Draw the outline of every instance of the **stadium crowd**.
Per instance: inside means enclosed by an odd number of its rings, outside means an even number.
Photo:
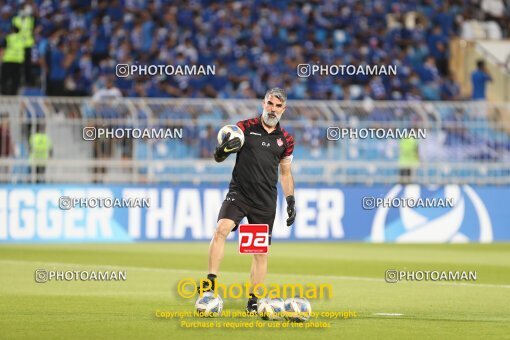
[[[472,20],[492,20],[502,36],[508,37],[510,29],[510,8],[500,0],[420,0],[368,1],[343,0],[321,1],[213,1],[118,0],[106,1],[75,0],[57,1],[46,0],[26,1],[8,0],[0,10],[0,34],[4,41],[11,29],[13,18],[21,15],[34,17],[33,42],[30,51],[30,62],[25,68],[24,84],[41,87],[46,95],[92,95],[105,86],[118,64],[186,65],[216,65],[215,76],[140,76],[115,79],[115,85],[125,97],[179,97],[260,98],[268,87],[281,86],[287,88],[290,99],[346,99],[357,100],[369,97],[378,100],[404,99],[409,100],[459,100],[459,88],[448,71],[448,41],[451,36],[461,36],[465,22]],[[372,76],[368,75],[300,78],[296,76],[296,65],[309,64],[375,64],[398,65],[398,76]]]

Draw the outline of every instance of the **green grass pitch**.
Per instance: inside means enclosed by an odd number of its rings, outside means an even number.
[[[183,299],[176,294],[177,281],[187,277],[199,279],[206,275],[208,243],[92,244],[62,245],[0,245],[0,338],[75,339],[111,338],[184,339],[331,339],[350,338],[363,339],[450,338],[495,339],[510,338],[510,244],[414,245],[340,243],[273,243],[269,260],[269,274],[265,283],[327,283],[333,286],[333,298],[311,301],[313,311],[349,311],[357,313],[357,317],[344,319],[316,319],[330,324],[330,328],[267,328],[269,322],[254,318],[216,318],[223,323],[238,323],[259,320],[265,323],[264,328],[218,329],[182,328],[180,319],[163,319],[155,317],[156,311],[193,311],[195,299]],[[477,282],[413,282],[385,283],[384,276],[386,269],[413,270],[458,270],[477,271]],[[59,270],[126,270],[128,280],[108,282],[56,281],[36,284],[33,276],[36,269]],[[252,256],[237,254],[236,243],[228,243],[219,280],[226,284],[247,282]],[[243,299],[224,299],[224,310],[243,311],[247,300]],[[187,318],[186,321],[203,321],[203,318]]]

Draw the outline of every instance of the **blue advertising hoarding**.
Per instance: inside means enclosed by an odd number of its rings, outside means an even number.
[[[295,190],[297,217],[292,229],[285,225],[286,216],[285,201],[280,193],[273,233],[273,240],[312,241],[350,241],[411,243],[416,242],[446,243],[510,241],[510,186],[485,186],[453,185],[430,187],[416,185],[372,186],[321,186],[299,187]],[[0,243],[112,242],[165,241],[210,241],[214,231],[218,212],[226,193],[226,185],[177,185],[173,186],[109,185],[5,185],[0,187]],[[387,202],[402,198],[409,199],[450,199],[453,205],[445,207],[419,207],[375,205],[375,200]],[[114,199],[123,200],[132,207],[83,207],[62,206],[62,197],[77,199]],[[235,233],[231,233],[230,239],[235,238]],[[147,209],[143,203],[151,204]]]

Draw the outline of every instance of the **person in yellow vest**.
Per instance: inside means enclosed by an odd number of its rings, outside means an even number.
[[[413,138],[404,138],[400,140],[399,145],[400,152],[399,156],[400,178],[400,184],[407,184],[411,183],[414,177],[414,173],[420,162],[418,148],[418,143],[417,139]]]
[[[20,86],[21,69],[24,61],[24,42],[19,30],[16,26],[12,25],[10,33],[6,37],[4,42],[2,58],[2,66],[0,82],[1,88],[1,93],[5,95],[16,95]]]
[[[32,7],[28,4],[20,11],[20,15],[14,17],[12,21],[13,25],[17,27],[23,39],[24,47],[24,62],[23,69],[25,81],[25,85],[31,85],[33,82],[31,71],[32,69],[32,48],[35,43],[34,34],[35,20],[32,14]]]
[[[31,170],[32,168],[32,175],[35,171],[36,177],[36,183],[45,183],[45,173],[47,161],[52,155],[52,145],[50,137],[46,134],[44,124],[38,124],[36,133],[31,135],[29,139],[30,153],[30,159],[32,163]]]

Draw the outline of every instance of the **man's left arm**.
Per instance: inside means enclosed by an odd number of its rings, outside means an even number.
[[[294,193],[294,182],[293,177],[291,171],[291,161],[285,159],[281,161],[280,162],[280,180],[284,194],[285,197],[292,195],[293,197]]]
[[[288,212],[287,226],[291,226],[294,222],[296,215],[295,205],[294,190],[294,182],[291,170],[291,161],[288,159],[284,159],[280,161],[280,180],[284,195],[286,199],[287,203],[287,214]]]

